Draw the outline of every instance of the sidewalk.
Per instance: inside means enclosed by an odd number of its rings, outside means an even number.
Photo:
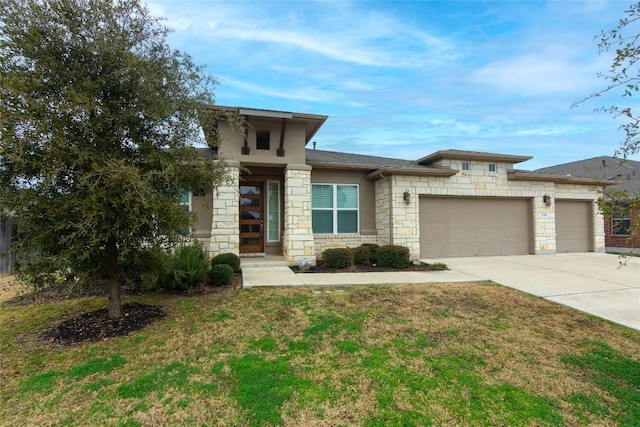
[[[305,273],[295,274],[289,267],[279,266],[272,267],[243,267],[243,288],[267,286],[338,286],[372,284],[408,284],[468,282],[479,281],[476,276],[452,270],[442,271],[427,271],[355,273]]]

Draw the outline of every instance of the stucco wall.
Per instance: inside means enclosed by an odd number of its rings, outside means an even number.
[[[285,157],[277,157],[277,150],[279,146],[281,131],[281,119],[261,119],[249,118],[250,126],[248,132],[248,145],[250,149],[250,155],[243,155],[241,151],[244,141],[244,129],[233,129],[225,122],[219,123],[219,132],[224,136],[219,148],[220,155],[227,159],[240,161],[246,164],[276,164],[280,165],[305,163],[305,125],[288,119],[286,126],[284,143]],[[270,150],[256,150],[256,131],[268,130],[270,134]]]

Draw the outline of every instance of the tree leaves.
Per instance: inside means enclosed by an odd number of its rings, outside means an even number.
[[[598,50],[600,54],[615,50],[615,56],[607,73],[599,73],[598,76],[609,82],[606,88],[590,95],[573,105],[573,107],[587,100],[598,97],[607,92],[620,91],[622,97],[631,97],[640,90],[640,25],[640,2],[632,4],[625,12],[627,16],[620,19],[618,26],[610,30],[602,32],[594,38],[599,39]],[[629,107],[622,107],[614,105],[609,107],[600,107],[595,110],[609,113],[615,118],[621,118],[625,120],[619,127],[626,134],[617,153],[626,156],[640,152],[640,140],[639,136],[640,124],[640,114]]]
[[[183,236],[193,218],[179,203],[179,192],[196,188],[210,190],[226,179],[223,161],[201,157],[192,144],[201,140],[200,121],[211,122],[208,105],[213,104],[213,79],[186,54],[172,49],[165,43],[169,30],[137,0],[36,0],[32,1],[2,0],[0,7],[0,208],[20,218],[20,236],[15,248],[27,262],[25,272],[35,274],[62,268],[81,273],[98,273],[103,276],[114,265],[107,262],[106,247],[114,242],[119,254],[136,251],[148,244],[173,245]]]

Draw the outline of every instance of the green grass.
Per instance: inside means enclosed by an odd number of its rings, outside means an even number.
[[[566,355],[561,359],[566,363],[580,368],[585,375],[604,392],[615,399],[615,404],[610,407],[604,402],[602,397],[596,394],[589,395],[581,394],[570,396],[568,400],[574,403],[581,418],[587,421],[609,417],[614,413],[620,420],[619,425],[630,426],[640,426],[640,361],[631,359],[609,347],[605,342],[586,342],[589,348],[580,355]]]
[[[1,307],[0,316],[2,326],[0,375],[1,425],[112,425],[133,426],[178,425],[276,426],[283,425],[384,426],[468,425],[473,426],[571,426],[594,425],[635,426],[640,417],[640,333],[494,284],[457,284],[453,285],[353,287],[339,293],[317,293],[315,288],[264,289],[191,297],[154,295],[135,297],[135,301],[165,305],[167,318],[129,336],[63,348],[51,348],[36,339],[36,334],[50,324],[86,308],[97,309],[105,302],[92,298],[21,307]]]

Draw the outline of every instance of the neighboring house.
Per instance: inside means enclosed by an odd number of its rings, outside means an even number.
[[[630,197],[640,197],[640,161],[626,160],[608,156],[601,156],[584,160],[538,169],[536,172],[604,180],[614,180],[618,182],[612,189],[618,191],[625,191]],[[630,250],[640,251],[640,235],[631,236],[630,228],[640,226],[640,206],[633,209],[623,209],[620,214],[613,217],[604,219],[605,239],[606,250],[614,252],[626,252]]]
[[[531,254],[552,254],[558,252],[604,251],[604,223],[595,203],[604,187],[600,180],[515,170],[513,166],[531,157],[452,150],[439,151],[414,161],[311,149],[305,148],[328,117],[321,115],[218,106],[212,106],[215,111],[238,113],[246,122],[245,129],[235,129],[223,120],[218,120],[217,129],[223,140],[217,150],[201,149],[203,155],[215,156],[227,160],[232,183],[207,194],[191,194],[188,203],[198,218],[194,233],[205,244],[210,256],[226,252],[251,255],[283,255],[289,262],[308,257],[313,263],[327,247],[357,247],[363,243],[394,244],[408,246],[412,259],[459,256]]]

